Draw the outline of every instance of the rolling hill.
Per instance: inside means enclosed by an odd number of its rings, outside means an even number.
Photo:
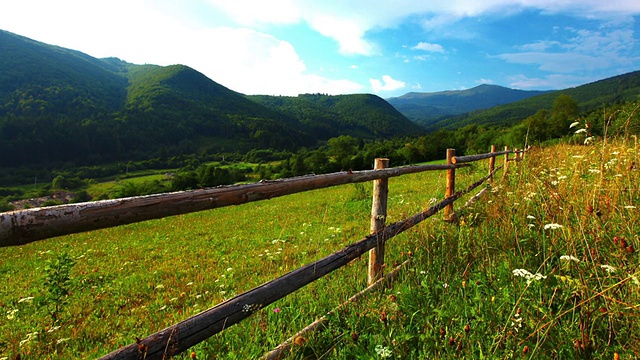
[[[82,164],[150,158],[158,155],[207,152],[245,152],[253,148],[294,149],[314,146],[319,142],[344,133],[366,138],[388,138],[422,131],[378,96],[368,95],[321,96],[307,95],[286,101],[304,103],[303,108],[314,111],[312,115],[286,110],[264,97],[248,97],[224,87],[195,70],[183,65],[160,66],[131,64],[115,58],[97,59],[77,51],[41,43],[0,29],[0,149],[0,153],[13,155],[0,157],[0,167],[46,164]]]
[[[411,92],[401,96],[387,99],[390,104],[412,121],[424,126],[448,118],[481,109],[487,109],[498,105],[510,103],[546,93],[549,91],[522,91],[494,85],[483,84],[467,90],[455,90],[429,93]]]
[[[455,117],[445,119],[431,123],[426,127],[428,131],[434,131],[438,129],[456,129],[472,124],[480,125],[513,126],[542,109],[551,109],[554,101],[559,95],[564,94],[571,96],[578,105],[581,112],[589,112],[604,104],[638,100],[640,92],[640,70],[567,89],[560,90],[536,96],[484,110],[477,110]]]

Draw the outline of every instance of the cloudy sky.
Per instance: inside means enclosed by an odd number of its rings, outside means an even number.
[[[167,65],[179,63],[191,66],[222,85],[246,94],[295,95],[301,93],[374,93],[386,98],[413,91],[428,92],[469,88],[485,83],[527,90],[562,89],[640,69],[640,0],[630,0],[258,0],[1,0],[0,5],[0,28],[32,39],[81,51],[96,57],[117,57],[130,63]]]

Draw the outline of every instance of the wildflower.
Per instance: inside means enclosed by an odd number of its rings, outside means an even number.
[[[577,258],[573,256],[569,255],[562,255],[561,257],[560,255],[560,260],[571,261],[575,262],[577,263],[581,261]]]
[[[443,286],[445,289],[449,287],[450,286],[446,283],[444,283]]]
[[[231,271],[234,269],[230,267],[226,269],[227,272]]]
[[[70,338],[60,338],[62,339],[58,339],[56,342],[57,345],[61,344],[70,340]]]
[[[14,310],[7,311],[7,319],[9,320],[13,320],[15,317],[15,315],[18,311],[18,309],[14,309]]]
[[[61,326],[55,326],[51,328],[46,332],[51,333],[61,328]]]
[[[525,218],[530,219],[532,220],[535,219],[535,216],[531,215],[526,215],[528,216]]]
[[[576,134],[585,133],[587,132],[587,130],[583,128],[583,129],[576,130],[574,133]]]
[[[35,298],[33,297],[26,297],[21,299],[17,302],[19,303],[26,302],[30,302]]]
[[[274,313],[278,313],[282,311],[281,308],[277,307],[278,308],[274,308],[273,311]]]
[[[608,265],[600,265],[600,267],[606,271],[608,273],[614,273],[616,269],[612,266]]]
[[[579,123],[578,121],[575,122],[571,123],[569,127],[570,128],[572,128],[580,124]]]
[[[544,227],[545,230],[553,230],[563,228],[563,226],[559,224],[555,223],[549,223],[551,224],[546,224]]]
[[[626,209],[636,209],[636,206],[628,205],[623,207]]]
[[[592,135],[591,137],[587,137],[584,141],[583,144],[586,145],[592,142],[593,142],[594,138]]]
[[[377,345],[375,348],[375,351],[377,355],[381,358],[387,358],[392,356],[392,353],[390,349],[381,345]]]
[[[539,273],[533,274],[528,271],[525,269],[514,269],[512,272],[514,276],[524,277],[527,281],[527,284],[530,284],[533,280],[537,281],[548,278],[545,276]]]

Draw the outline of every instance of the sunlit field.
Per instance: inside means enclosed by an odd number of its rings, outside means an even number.
[[[331,315],[324,330],[295,339],[295,346],[283,356],[295,359],[322,358],[589,358],[640,357],[638,315],[640,282],[638,278],[638,209],[640,196],[635,143],[618,141],[611,144],[596,143],[588,146],[561,145],[530,151],[522,162],[512,162],[506,179],[500,172],[481,200],[458,212],[458,223],[443,222],[441,213],[387,242],[386,262],[389,269],[410,258],[393,285]],[[274,278],[334,252],[368,235],[371,206],[371,183],[313,191],[265,201],[39,241],[28,245],[0,249],[0,273],[5,284],[0,290],[0,358],[94,358],[109,353]],[[202,343],[177,357],[233,359],[258,358],[366,286],[366,261],[364,257],[293,294],[252,314],[249,318]],[[444,172],[430,172],[390,179],[388,224],[422,210],[444,196]],[[487,160],[458,171],[457,188],[462,189],[487,173]],[[469,196],[456,203],[458,209]]]

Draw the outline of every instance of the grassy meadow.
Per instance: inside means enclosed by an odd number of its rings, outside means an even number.
[[[325,330],[297,339],[288,359],[501,358],[640,358],[640,274],[638,270],[640,184],[637,144],[620,141],[583,146],[562,145],[532,150],[521,163],[511,163],[507,178],[497,179],[480,201],[460,211],[458,223],[443,222],[441,213],[386,243],[388,267],[410,260],[391,287],[374,293],[331,316]],[[4,284],[0,289],[0,359],[43,359],[96,358],[202,311],[251,288],[325,256],[364,237],[369,231],[370,183],[324,189],[259,202],[50,239],[19,247],[0,248],[0,275]],[[220,359],[256,359],[366,286],[366,256],[252,315],[247,319],[202,343],[177,358]],[[429,172],[390,179],[388,222],[400,220],[421,210],[444,195],[444,172]],[[462,189],[486,173],[486,161],[458,171],[457,188]]]

